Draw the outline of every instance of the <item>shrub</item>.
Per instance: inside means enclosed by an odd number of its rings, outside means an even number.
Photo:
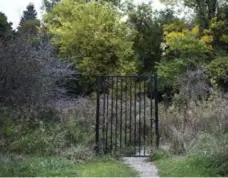
[[[52,47],[49,43],[44,43],[38,46],[33,44],[32,40],[25,37],[17,37],[11,40],[6,43],[0,40],[0,94],[0,104],[6,107],[21,108],[28,108],[28,110],[32,110],[32,108],[37,107],[41,108],[50,107],[58,96],[62,96],[65,91],[60,89],[57,83],[60,79],[63,83],[65,77],[74,73],[68,68],[68,64],[59,61],[54,57],[53,53],[54,49]]]
[[[207,70],[212,80],[214,80],[218,86],[226,90],[228,89],[228,58],[227,56],[225,57],[219,57],[215,59],[209,64],[207,66]]]

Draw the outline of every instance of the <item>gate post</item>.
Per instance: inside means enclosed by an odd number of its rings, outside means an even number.
[[[100,90],[101,86],[100,88],[101,79],[99,75],[96,80],[97,86],[97,97],[96,101],[97,99],[96,103],[97,101],[96,106],[97,104],[96,111],[96,119],[95,134],[96,132],[95,137],[96,144],[95,148],[96,154],[99,154],[99,128],[100,120],[99,122],[100,112]]]
[[[159,132],[159,125],[158,110],[158,76],[156,72],[154,75],[154,90],[155,94],[154,92],[155,96],[155,124],[156,140],[156,147],[159,148],[160,139]]]

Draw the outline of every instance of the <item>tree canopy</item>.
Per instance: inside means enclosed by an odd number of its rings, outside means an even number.
[[[151,73],[151,71],[155,69],[154,68],[156,62],[160,61],[161,52],[160,48],[160,44],[162,36],[162,29],[153,18],[152,9],[151,4],[141,4],[141,5],[131,8],[128,13],[129,18],[128,21],[131,26],[137,31],[137,33],[134,40],[134,47],[135,55],[139,72],[140,73]]]
[[[133,38],[135,33],[122,19],[121,15],[109,5],[103,5],[98,2],[92,2],[88,3],[82,2],[77,2],[70,0],[66,0],[57,4],[49,14],[45,17],[46,25],[49,31],[53,36],[53,43],[59,48],[60,54],[63,58],[66,58],[74,63],[77,69],[85,76],[91,76],[109,74],[119,73],[123,74],[136,72],[135,62],[131,58],[133,54],[132,46],[133,44]]]
[[[1,12],[0,13],[0,39],[2,38],[6,38],[10,36],[11,34],[12,36],[12,23],[9,23],[5,14]]]
[[[29,4],[26,8],[26,10],[24,11],[22,16],[21,19],[18,29],[18,31],[22,34],[36,34],[38,31],[38,27],[40,26],[40,22],[37,18],[37,11],[36,11],[34,6],[33,4]]]
[[[33,4],[29,4],[26,8],[25,12],[24,10],[23,12],[23,16],[21,18],[20,25],[21,25],[25,22],[23,21],[30,20],[37,20],[37,13]]]

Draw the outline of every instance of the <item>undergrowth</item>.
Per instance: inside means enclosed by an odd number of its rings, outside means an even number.
[[[62,157],[66,158],[75,162],[80,162],[89,160],[93,158],[94,154],[93,150],[94,146],[94,137],[93,133],[94,129],[93,116],[93,104],[91,100],[79,99],[75,107],[68,110],[61,111],[59,112],[56,110],[57,115],[55,119],[52,119],[53,115],[48,114],[44,115],[42,119],[35,118],[31,117],[26,113],[8,114],[10,113],[7,109],[4,113],[2,109],[0,120],[1,123],[0,128],[0,153],[5,154],[11,154],[43,156],[55,156]]]
[[[0,176],[9,177],[64,177],[121,177],[134,177],[138,175],[137,172],[118,161],[114,159],[108,158],[93,158],[90,162],[78,163],[62,158],[52,157],[33,157],[29,156],[25,157],[21,156],[22,157],[14,156],[6,156],[4,157],[0,157]]]
[[[163,106],[164,112],[160,112],[160,121],[162,147],[166,148],[151,154],[151,159],[156,162],[158,167],[160,176],[179,177],[190,177],[194,176],[197,177],[201,176],[205,177],[214,176],[228,176],[228,124],[227,120],[228,116],[228,100],[223,97],[221,93],[213,93],[207,100],[203,100],[197,103],[188,101],[190,103],[176,107],[174,104],[166,108]]]

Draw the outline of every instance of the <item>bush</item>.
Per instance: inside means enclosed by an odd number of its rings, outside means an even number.
[[[64,82],[65,77],[74,73],[68,68],[68,64],[59,61],[54,57],[53,53],[54,49],[49,43],[45,43],[41,45],[34,45],[31,39],[29,39],[23,36],[24,37],[16,37],[16,38],[6,42],[0,41],[0,94],[0,105],[2,106],[16,108],[26,108],[29,110],[31,110],[38,107],[43,109],[50,106],[54,103],[55,99],[61,96],[66,92],[58,86],[57,82],[60,81]]]
[[[215,81],[217,85],[223,89],[227,90],[228,88],[228,58],[227,56],[225,57],[219,57],[215,59],[208,65],[207,64],[207,69],[209,74],[212,79],[213,80]]]

